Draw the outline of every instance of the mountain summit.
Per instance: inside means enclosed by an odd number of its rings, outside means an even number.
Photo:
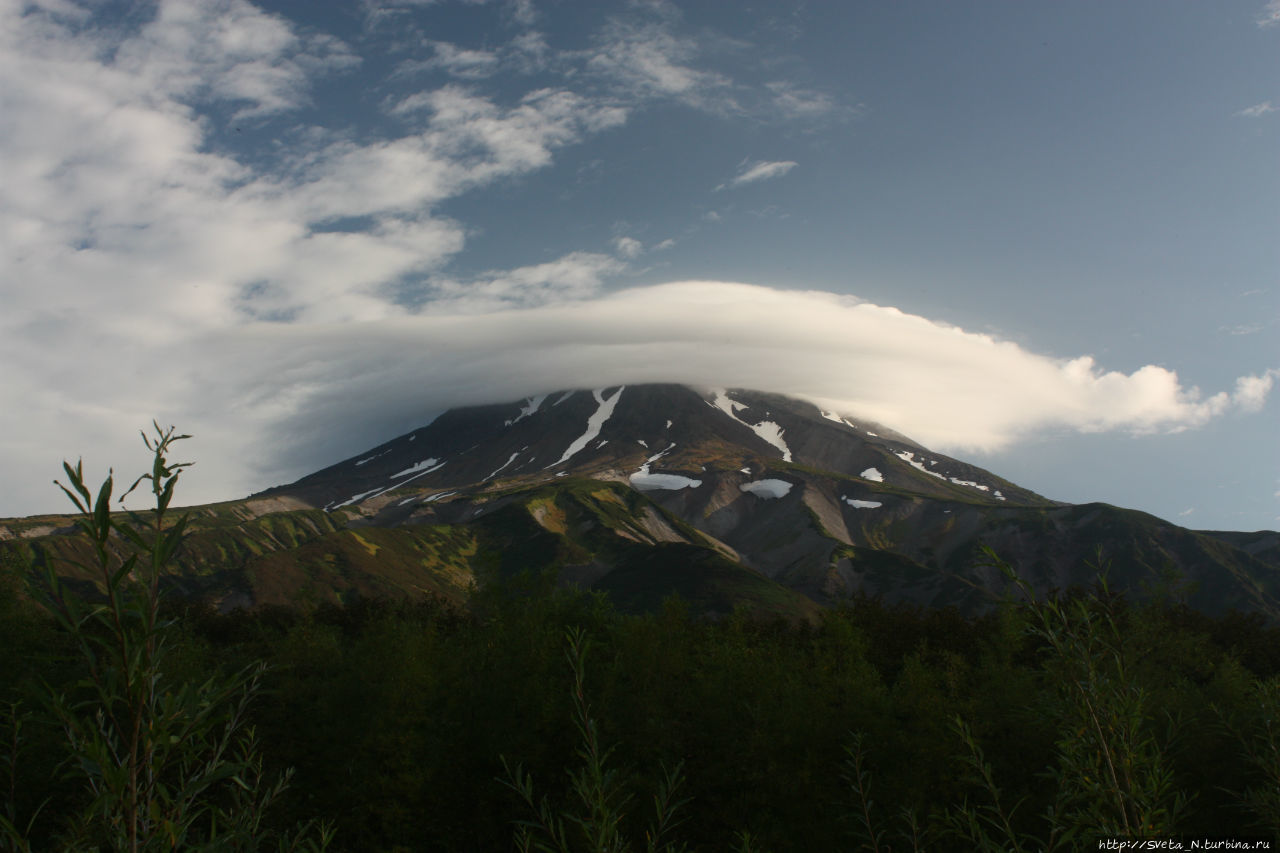
[[[372,503],[393,492],[402,497],[411,492],[430,497],[445,487],[476,487],[533,482],[572,475],[619,481],[645,492],[693,490],[696,494],[713,493],[726,481],[739,486],[767,470],[800,472],[807,468],[852,478],[845,490],[852,501],[885,489],[992,504],[1047,505],[1051,502],[975,466],[931,452],[887,427],[819,409],[811,404],[779,395],[741,390],[712,389],[701,391],[678,385],[642,385],[538,395],[515,403],[449,410],[433,423],[272,492],[291,494],[327,508]]]
[[[1272,532],[1196,532],[1138,512],[1098,503],[1071,505],[1047,499],[974,465],[932,451],[889,428],[777,394],[673,385],[643,385],[539,394],[511,403],[449,410],[428,425],[298,480],[240,500],[193,508],[172,583],[221,607],[432,593],[462,603],[479,587],[516,576],[604,591],[623,609],[650,610],[676,592],[702,613],[725,613],[740,607],[802,619],[855,594],[897,602],[981,611],[1005,594],[1010,584],[988,555],[992,550],[1037,591],[1092,585],[1105,569],[1112,589],[1132,595],[1167,594],[1209,613],[1235,608],[1280,617],[1280,536]],[[27,555],[66,568],[71,578],[86,546],[64,516],[7,520],[0,524],[0,564],[26,565]]]
[[[824,606],[856,592],[927,605],[985,606],[1002,592],[1005,580],[985,556],[990,546],[1039,589],[1094,583],[1101,562],[1110,564],[1113,586],[1134,592],[1171,584],[1192,603],[1206,610],[1276,608],[1276,562],[1262,535],[1237,538],[1185,530],[1142,513],[1099,504],[1071,505],[1049,500],[979,467],[929,450],[892,429],[780,395],[737,389],[698,389],[677,385],[639,385],[540,394],[512,403],[449,410],[429,425],[255,498],[287,498],[343,517],[349,526],[391,529],[447,525],[492,532],[532,524],[531,538],[555,537],[553,561],[564,578],[646,602],[670,590],[706,592],[696,576],[713,562],[720,587],[728,575],[792,595]],[[516,568],[521,555],[509,550],[499,562]]]

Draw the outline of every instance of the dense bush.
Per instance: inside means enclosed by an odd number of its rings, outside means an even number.
[[[596,737],[630,806],[620,811],[619,838],[643,839],[668,771],[680,768],[681,821],[673,837],[693,849],[727,849],[748,833],[755,850],[902,849],[914,831],[927,849],[1027,849],[1079,843],[1069,835],[1132,831],[1192,834],[1269,833],[1277,829],[1279,679],[1240,662],[1265,655],[1219,636],[1233,617],[1213,621],[1154,604],[1122,610],[1088,596],[1037,608],[1010,605],[994,616],[971,621],[863,600],[829,611],[819,625],[760,623],[740,615],[717,622],[692,620],[677,599],[650,616],[619,615],[598,595],[558,591],[531,598],[489,599],[482,616],[439,602],[364,602],[303,613],[279,610],[219,616],[194,606],[177,614],[170,656],[174,673],[193,680],[267,661],[262,688],[248,711],[266,776],[295,767],[292,784],[264,825],[280,830],[319,815],[336,827],[335,850],[513,850],[515,826],[536,816],[507,784],[516,765],[536,782],[536,800],[565,815],[580,807],[570,773],[581,769],[582,726],[573,667],[565,658],[568,629],[592,645],[580,676]],[[64,659],[50,671],[43,662],[66,654],[65,629],[9,594],[4,604],[6,635],[39,652],[2,670],[4,697],[24,712],[16,762],[5,746],[7,815],[22,825],[38,802],[48,800],[32,828],[35,850],[83,800],[55,769],[59,726],[36,700],[42,671],[73,685],[83,673]],[[1274,629],[1257,627],[1249,637],[1268,646],[1280,639]],[[5,711],[6,743],[16,717]]]

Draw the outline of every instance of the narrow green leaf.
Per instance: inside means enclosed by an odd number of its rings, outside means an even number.
[[[95,534],[100,542],[105,542],[111,529],[110,514],[110,500],[113,484],[112,474],[109,470],[108,476],[104,481],[101,487],[94,507],[93,518]]]

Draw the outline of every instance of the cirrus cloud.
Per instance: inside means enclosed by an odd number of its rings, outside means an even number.
[[[749,164],[744,164],[741,168],[739,174],[729,181],[719,185],[715,189],[716,191],[734,188],[748,184],[780,177],[786,174],[798,165],[795,161],[759,161]]]
[[[1271,113],[1276,112],[1277,108],[1273,105],[1271,101],[1264,101],[1241,110],[1236,113],[1237,116],[1249,118],[1257,118]]]

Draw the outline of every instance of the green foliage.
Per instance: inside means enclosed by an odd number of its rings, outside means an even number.
[[[1231,732],[1246,763],[1257,771],[1258,781],[1241,792],[1241,804],[1245,812],[1251,814],[1256,827],[1272,832],[1280,832],[1280,678],[1258,679],[1250,685],[1248,700],[1239,713],[1233,714],[1220,708],[1215,709],[1224,726]],[[1250,722],[1243,722],[1242,717],[1247,718]]]
[[[564,853],[579,849],[601,853],[622,853],[640,848],[628,841],[622,825],[634,796],[628,789],[621,771],[611,763],[616,748],[602,746],[598,723],[592,714],[585,687],[586,658],[590,643],[581,628],[571,628],[566,635],[566,654],[573,676],[572,694],[576,729],[581,740],[577,752],[582,766],[568,774],[574,805],[558,812],[546,798],[535,798],[533,779],[518,762],[513,768],[503,756],[504,777],[501,782],[517,794],[535,818],[516,821],[516,844],[521,852]],[[680,764],[672,768],[663,767],[661,780],[652,799],[653,819],[644,835],[646,853],[676,853],[688,847],[666,839],[681,822],[679,812],[689,799],[677,799],[684,780]]]
[[[1083,836],[1136,838],[1174,833],[1188,798],[1175,788],[1173,767],[1168,751],[1176,733],[1176,719],[1167,714],[1163,731],[1151,725],[1158,716],[1149,692],[1134,678],[1131,647],[1121,623],[1121,603],[1108,589],[1105,570],[1100,571],[1096,592],[1077,598],[1037,600],[1028,585],[992,552],[987,555],[1026,597],[1032,635],[1044,644],[1043,674],[1055,690],[1043,698],[1043,713],[1056,729],[1056,762],[1046,774],[1054,789],[1054,799],[1045,812],[1046,835],[1041,841],[1015,830],[1012,818],[1020,802],[1008,807],[978,744],[964,721],[957,717],[956,728],[965,746],[963,761],[990,801],[978,807],[966,803],[946,816],[953,830],[982,850],[1056,849]]]
[[[253,727],[247,724],[248,706],[259,689],[266,664],[253,663],[233,673],[214,672],[201,680],[176,679],[171,672],[175,626],[161,615],[160,579],[183,540],[187,517],[170,522],[167,515],[184,464],[168,460],[171,444],[189,437],[155,425],[155,435],[142,437],[153,458],[152,470],[135,479],[126,496],[146,480],[156,501],[149,521],[131,513],[126,522],[110,511],[114,477],[110,473],[94,497],[85,483],[82,464],[63,463],[69,484],[57,483],[84,516],[77,523],[91,544],[92,562],[77,567],[97,580],[100,597],[83,601],[61,582],[57,565],[46,565],[45,605],[81,657],[85,677],[70,685],[48,688],[46,701],[67,739],[67,772],[81,780],[84,791],[56,829],[56,843],[64,849],[165,850],[324,849],[330,831],[307,826],[294,836],[265,830],[263,814],[285,789],[288,775],[268,781]],[[10,786],[9,812],[0,826],[13,850],[31,850],[30,835],[37,812],[20,832],[13,788],[27,718],[14,707],[11,713],[9,755]]]

